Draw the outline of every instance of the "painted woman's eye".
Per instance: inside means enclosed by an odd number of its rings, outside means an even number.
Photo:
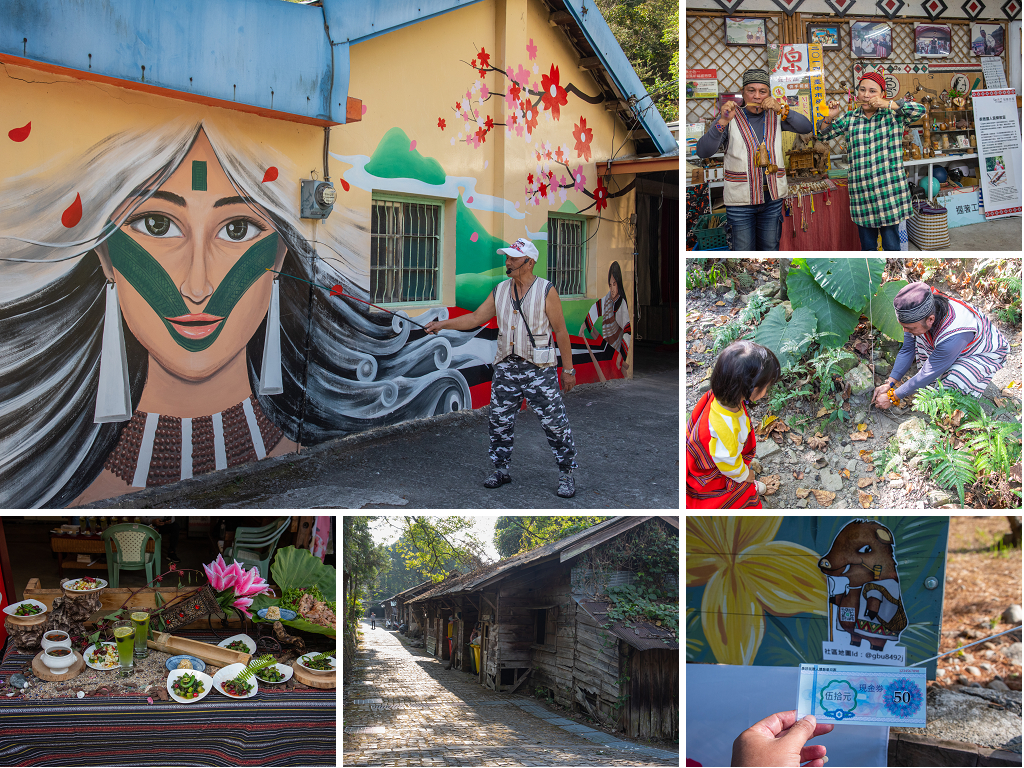
[[[132,229],[142,234],[146,234],[153,237],[164,238],[179,237],[183,235],[180,230],[169,217],[159,214],[148,214],[137,219],[129,224]]]
[[[243,242],[251,240],[258,236],[262,230],[252,222],[246,219],[237,219],[226,224],[220,231],[217,236],[219,239],[237,242]]]

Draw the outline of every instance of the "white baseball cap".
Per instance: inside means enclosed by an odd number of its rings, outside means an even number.
[[[538,250],[531,241],[525,238],[520,238],[513,243],[507,248],[498,249],[497,253],[502,254],[506,254],[514,258],[525,257],[532,259],[536,261],[539,256]]]

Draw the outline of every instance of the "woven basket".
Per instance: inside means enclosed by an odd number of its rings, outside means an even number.
[[[936,207],[929,205],[926,201],[914,200],[915,215],[907,220],[907,232],[910,240],[921,250],[936,250],[949,249],[951,245],[948,229],[947,210],[943,207]]]

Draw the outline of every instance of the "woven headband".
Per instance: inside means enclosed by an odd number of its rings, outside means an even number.
[[[933,295],[929,293],[923,302],[917,306],[903,309],[895,308],[898,320],[902,323],[914,323],[925,319],[935,313],[935,304]]]

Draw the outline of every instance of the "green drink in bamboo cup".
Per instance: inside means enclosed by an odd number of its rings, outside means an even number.
[[[149,631],[150,615],[148,611],[136,608],[131,611],[130,616],[134,629],[134,659],[143,659],[148,658],[149,653],[147,643]]]
[[[134,665],[133,654],[135,631],[133,622],[125,620],[114,622],[113,631],[118,652],[119,669],[117,673],[118,677],[127,677],[134,674]]]

